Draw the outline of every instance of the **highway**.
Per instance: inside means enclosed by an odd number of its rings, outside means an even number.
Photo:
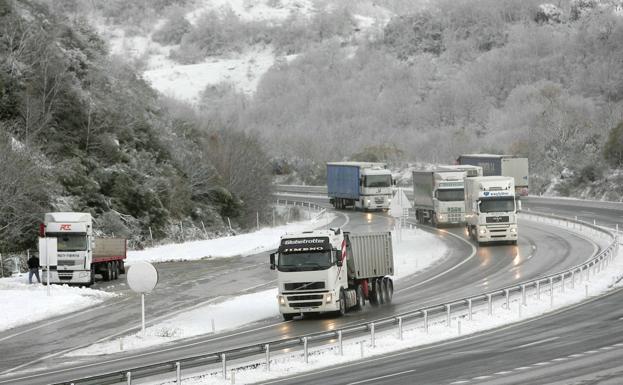
[[[447,245],[448,253],[433,267],[397,282],[394,304],[383,308],[366,307],[365,311],[352,313],[340,319],[325,317],[284,322],[279,319],[272,319],[231,332],[184,341],[162,348],[145,349],[138,354],[130,352],[106,357],[90,357],[78,360],[63,358],[59,353],[92,343],[102,338],[135,330],[140,316],[136,296],[130,294],[121,279],[117,284],[99,283],[104,289],[119,292],[120,297],[92,310],[10,330],[0,334],[0,353],[2,357],[0,383],[31,384],[54,382],[166,360],[225,349],[230,347],[294,336],[371,320],[451,299],[472,295],[549,273],[553,273],[586,260],[599,246],[574,234],[533,222],[521,221],[520,243],[516,246],[502,245],[477,249],[466,237],[462,228],[439,230],[424,226],[422,230],[437,233]],[[148,314],[158,318],[209,301],[214,301],[244,292],[263,290],[275,286],[275,273],[268,269],[266,253],[250,257],[190,262],[172,262],[158,265],[162,284],[148,302]],[[386,214],[343,211],[331,226],[338,226],[346,222],[343,216],[348,216],[347,231],[385,231],[393,222]],[[622,219],[616,210],[590,207],[591,212],[595,211],[601,215],[598,219],[613,225]],[[578,210],[578,206],[566,204],[563,208],[550,203],[547,211],[563,214]],[[441,383],[441,379],[431,374],[430,380],[412,378],[404,383]],[[526,199],[523,207],[531,210],[538,205]],[[466,355],[459,362],[468,362],[477,358]],[[359,380],[353,378],[330,383],[346,383]],[[381,365],[373,372],[379,374],[386,365]],[[430,371],[434,371],[436,363],[431,360]],[[52,375],[49,368],[58,368]]]

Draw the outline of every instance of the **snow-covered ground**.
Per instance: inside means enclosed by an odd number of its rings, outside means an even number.
[[[13,277],[0,279],[0,302],[1,308],[7,310],[0,313],[0,331],[78,310],[98,304],[117,295],[116,294],[87,288],[71,287],[64,285],[51,285],[49,297],[47,286],[36,283],[28,284],[28,273]],[[332,213],[312,220],[298,222],[272,228],[265,228],[253,233],[215,239],[168,245],[155,248],[128,252],[128,265],[140,260],[153,262],[179,260],[192,260],[206,257],[217,258],[237,256],[243,256],[277,248],[280,236],[287,232],[301,231],[320,226],[336,218]],[[32,282],[37,282],[34,276]]]
[[[69,309],[73,311],[96,305],[115,296],[115,294],[93,289],[55,285],[50,286],[50,293],[48,297],[48,287],[38,283],[28,284],[28,273],[13,277],[0,279],[0,306],[3,310],[0,314],[0,331],[67,313]],[[37,282],[34,276],[32,282]]]
[[[144,336],[139,332],[112,340],[103,341],[89,347],[72,352],[68,355],[74,356],[115,353],[120,351],[146,347],[213,332],[212,322],[216,333],[237,328],[237,327],[270,318],[280,318],[276,300],[277,288],[240,296],[217,303],[208,303],[158,322],[147,328]],[[444,256],[447,250],[442,241],[433,235],[420,230],[404,229],[401,235],[393,233],[394,262],[396,274],[394,278],[399,279],[428,267]],[[250,235],[248,242],[260,244],[263,239],[266,249],[273,249],[277,247],[279,236],[284,233],[283,229],[279,235],[261,231]],[[243,243],[234,239],[228,241],[223,238],[223,242],[231,245],[222,245],[223,250],[231,250],[231,254],[237,254],[234,247]],[[288,228],[288,231],[306,230],[301,225]],[[188,250],[201,249],[199,245],[188,246]]]
[[[558,283],[553,289],[553,301],[547,288],[543,288],[539,299],[534,291],[528,291],[526,305],[521,305],[519,297],[512,298],[508,309],[502,300],[494,301],[493,315],[489,316],[485,306],[475,307],[472,320],[468,319],[465,312],[454,314],[450,325],[446,324],[445,316],[431,319],[428,332],[424,328],[421,321],[404,324],[403,338],[399,340],[397,330],[377,334],[373,346],[370,337],[345,340],[341,357],[335,344],[312,349],[307,365],[301,351],[272,356],[268,372],[263,362],[252,362],[230,366],[229,370],[235,371],[236,383],[241,384],[251,383],[359,360],[363,356],[385,356],[397,351],[486,330],[545,314],[599,295],[623,285],[623,251],[619,253],[613,264],[591,277],[590,281],[577,279],[573,285],[567,279],[564,291]],[[255,319],[279,317],[275,303],[276,289],[239,297],[222,303],[202,306],[159,323],[149,328],[145,337],[135,335],[95,345],[72,353],[72,355],[114,353],[123,348],[132,349],[212,331],[207,319],[215,319],[217,333],[222,325],[227,325],[223,330],[241,325],[239,319],[257,311],[261,313]],[[436,237],[420,231],[403,230],[401,240],[394,234],[397,271],[403,272],[398,278],[428,266],[445,253],[444,247]],[[230,384],[231,379],[224,379],[221,370],[192,374],[187,371],[184,380],[184,384]]]

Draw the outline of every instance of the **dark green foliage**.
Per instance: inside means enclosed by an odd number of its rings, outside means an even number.
[[[604,147],[604,156],[606,160],[612,167],[619,168],[623,168],[623,121],[615,127],[611,129]]]

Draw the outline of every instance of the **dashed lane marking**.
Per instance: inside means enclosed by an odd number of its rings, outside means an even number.
[[[405,371],[389,375],[382,376],[368,379],[349,383],[346,385],[352,385],[368,383],[372,382],[373,383],[377,381],[377,380],[390,378],[402,375],[408,373],[415,372],[415,370],[409,370]]]

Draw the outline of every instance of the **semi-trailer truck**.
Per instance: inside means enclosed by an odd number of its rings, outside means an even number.
[[[40,237],[57,237],[57,266],[50,266],[49,283],[78,284],[89,286],[94,283],[96,274],[101,274],[106,281],[117,279],[120,273],[125,273],[124,261],[127,254],[127,240],[122,238],[105,238],[95,236],[93,230],[93,220],[91,214],[75,212],[55,212],[44,214],[44,222],[40,225]],[[43,281],[47,284],[47,267],[43,267]]]
[[[465,178],[465,217],[468,234],[479,244],[501,241],[506,241],[516,244],[518,238],[517,215],[520,207],[518,202],[515,198],[515,189],[513,177],[497,176],[485,176],[481,177]]]
[[[337,229],[309,231],[283,235],[277,252],[270,255],[270,268],[278,271],[278,295],[277,299],[280,313],[286,321],[298,315],[328,312],[343,315],[351,309],[362,309],[367,301],[374,306],[391,302],[393,295],[393,282],[391,277],[394,273],[394,266],[391,233],[385,232],[354,234]]]
[[[335,208],[339,209],[350,207],[366,210],[388,210],[390,205],[392,196],[392,179],[391,172],[384,163],[360,162],[331,162],[327,164],[327,191],[330,202]]]
[[[461,171],[454,171],[439,169],[427,171],[413,171],[412,176],[413,181],[414,203],[415,215],[418,222],[423,223],[427,222],[435,226],[464,223],[464,180],[465,173]]]
[[[527,196],[529,193],[529,165],[528,158],[508,155],[482,154],[466,154],[458,156],[457,163],[461,165],[473,165],[482,167],[483,171],[483,176],[502,176],[513,177],[517,196]]]
[[[413,177],[414,204],[416,219],[421,223],[428,222],[435,226],[465,223],[464,182],[464,177],[482,176],[482,167],[467,165],[441,165],[433,170],[419,171],[413,171]]]

